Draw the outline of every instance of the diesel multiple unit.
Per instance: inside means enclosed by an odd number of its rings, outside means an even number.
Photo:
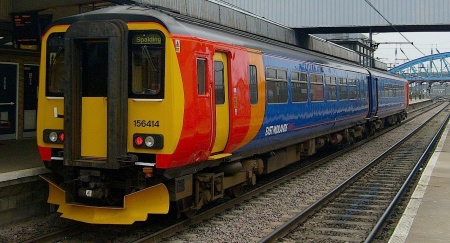
[[[312,155],[323,146],[349,144],[362,137],[368,136],[384,126],[396,124],[405,118],[408,101],[408,83],[404,79],[342,60],[250,34],[163,10],[134,6],[115,6],[55,21],[42,37],[42,49],[38,112],[38,146],[43,162],[54,174],[46,179],[50,184],[49,202],[58,205],[63,217],[83,222],[107,224],[129,224],[147,219],[148,214],[167,214],[170,208],[182,214],[190,215],[207,203],[227,195],[238,195],[242,190],[242,186],[255,184],[258,175],[269,173],[299,160],[301,156]]]

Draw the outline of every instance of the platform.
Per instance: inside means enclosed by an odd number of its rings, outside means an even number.
[[[434,242],[449,242],[450,240],[450,142],[449,123],[447,126],[434,152],[422,174],[419,182],[403,214],[401,219],[389,241],[391,243],[398,243],[402,242],[411,243]]]
[[[36,143],[36,137],[31,139],[13,140],[2,141],[2,143],[0,146],[0,182],[3,182],[16,179],[38,175],[49,172],[43,165],[43,163],[39,155]]]
[[[41,179],[38,175],[51,172],[44,167],[39,155],[36,143],[36,138],[31,139],[26,139],[1,141],[0,146],[0,226],[6,224],[29,218],[33,216],[50,212],[51,208],[46,201],[48,193],[48,186],[46,182]]]

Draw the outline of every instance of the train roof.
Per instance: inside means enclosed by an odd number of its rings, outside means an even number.
[[[179,14],[167,9],[152,7],[145,7],[132,5],[123,5],[119,6],[113,6],[89,12],[68,17],[53,22],[50,27],[59,24],[70,24],[78,21],[87,20],[95,20],[120,19],[126,22],[140,22],[149,21],[158,23],[167,28],[170,33],[193,36],[204,39],[222,42],[254,49],[261,50],[263,53],[303,60],[330,67],[349,70],[357,72],[367,72],[366,68],[352,62],[320,53],[308,50],[292,45],[247,32],[230,28],[225,26]]]
[[[376,77],[388,78],[390,79],[399,81],[404,82],[409,82],[401,76],[400,75],[388,73],[373,69],[368,69],[368,72],[372,73],[370,74]]]

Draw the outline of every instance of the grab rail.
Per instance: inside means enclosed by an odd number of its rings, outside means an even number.
[[[0,105],[13,105],[16,103],[11,102],[9,103],[0,103]]]

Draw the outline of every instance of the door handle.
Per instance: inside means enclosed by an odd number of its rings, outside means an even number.
[[[0,103],[0,105],[13,105],[16,103],[11,102],[9,103]]]

